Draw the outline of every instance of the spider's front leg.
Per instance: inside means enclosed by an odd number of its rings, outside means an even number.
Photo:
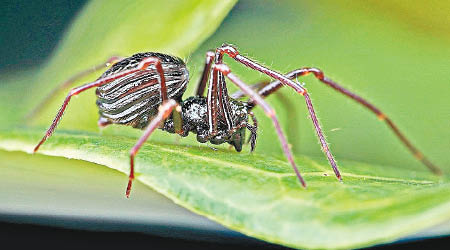
[[[310,115],[317,135],[322,148],[322,150],[325,154],[336,176],[340,180],[342,180],[342,177],[339,171],[335,160],[329,149],[328,144],[323,133],[314,110],[310,97],[305,88],[289,79],[289,78],[275,71],[261,65],[239,54],[238,50],[232,46],[227,44],[224,44],[216,50],[216,63],[222,63],[224,54],[228,55],[235,60],[248,67],[265,74],[294,89],[298,93],[304,96],[307,106]],[[253,101],[260,106],[261,101],[257,101],[256,99],[252,97]],[[250,87],[246,85],[249,91],[254,92]],[[259,99],[263,100],[259,94],[258,96]],[[246,93],[249,93],[243,90],[245,89],[240,88]],[[230,75],[227,76],[230,78]]]
[[[168,99],[170,100],[164,102],[159,108],[158,114],[157,114],[146,128],[143,134],[138,141],[133,147],[130,151],[130,170],[129,179],[126,191],[126,197],[128,198],[130,195],[132,184],[135,177],[134,172],[134,159],[137,153],[141,147],[147,140],[154,130],[160,126],[162,122],[166,120],[171,114],[173,109],[175,108],[174,116],[178,116],[181,117],[181,108],[179,104],[173,99]]]
[[[393,122],[390,118],[386,116],[383,112],[363,98],[337,84],[337,83],[326,77],[322,71],[316,68],[311,68],[307,67],[292,71],[285,75],[279,73],[269,69],[239,54],[236,48],[230,45],[225,44],[218,48],[216,54],[218,54],[221,62],[223,54],[227,54],[228,55],[237,61],[248,67],[261,72],[277,80],[263,87],[258,93],[264,97],[269,95],[279,89],[281,86],[286,85],[292,88],[304,96],[317,134],[322,145],[322,149],[326,154],[336,174],[339,178],[333,157],[329,151],[324,137],[323,136],[310,99],[305,88],[291,80],[297,77],[312,74],[323,83],[327,85],[364,106],[377,115],[380,120],[385,121],[388,126],[413,155],[434,173],[438,175],[442,175],[442,170],[426,158],[423,153],[416,148],[403,134]],[[250,101],[250,106],[253,101]]]
[[[196,95],[197,96],[202,96],[204,95],[204,91],[206,87],[207,82],[209,78],[209,75],[211,71],[211,67],[214,61],[215,53],[211,51],[208,51],[206,54],[205,64],[204,67],[202,74],[202,76],[197,86]]]
[[[232,74],[228,66],[224,64],[216,64],[213,68],[213,75],[219,72],[226,76],[230,80],[262,108],[267,116],[271,119],[273,123],[281,143],[283,151],[294,170],[302,186],[306,187],[306,184],[297,167],[294,161],[293,155],[290,149],[285,136],[281,129],[281,127],[277,118],[275,112],[269,104],[257,93],[249,86],[243,82],[236,76]]]

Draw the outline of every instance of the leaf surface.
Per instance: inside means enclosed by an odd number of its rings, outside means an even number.
[[[373,242],[389,240],[432,226],[442,221],[450,219],[450,195],[448,182],[438,178],[425,171],[403,171],[396,169],[386,172],[386,167],[352,162],[341,162],[344,183],[338,182],[326,162],[316,161],[306,157],[297,157],[297,161],[308,184],[308,188],[304,189],[300,186],[290,166],[282,159],[255,154],[245,155],[227,150],[214,150],[203,147],[151,143],[144,146],[136,160],[137,179],[168,197],[178,204],[235,230],[264,240],[294,247],[321,248],[341,248],[365,246]],[[135,143],[135,139],[73,132],[67,133],[59,132],[39,153],[47,155],[64,157],[84,160],[111,167],[127,174],[129,167],[128,149]],[[0,132],[0,148],[8,150],[31,151],[35,143],[40,138],[41,133],[28,130]]]

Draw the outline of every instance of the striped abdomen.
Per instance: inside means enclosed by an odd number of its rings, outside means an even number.
[[[145,128],[153,116],[157,114],[158,108],[161,103],[159,76],[152,64],[146,70],[135,73],[116,80],[97,88],[97,105],[99,109],[100,119],[104,120],[110,123],[129,125],[140,129]],[[160,53],[149,52],[136,54],[115,64],[107,71],[103,74],[100,78],[114,74],[124,70],[135,68],[142,59],[149,57],[156,57],[160,59],[162,64],[169,98],[180,101],[189,80],[189,75],[185,65],[181,59]]]

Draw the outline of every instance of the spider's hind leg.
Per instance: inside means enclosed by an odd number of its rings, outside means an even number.
[[[48,105],[50,101],[62,91],[68,88],[74,84],[77,81],[90,74],[96,71],[110,66],[123,59],[122,57],[112,56],[107,60],[103,63],[96,65],[78,73],[74,75],[67,80],[59,84],[46,96],[44,98],[33,110],[29,113],[25,117],[27,121],[32,121],[42,110],[42,109]]]

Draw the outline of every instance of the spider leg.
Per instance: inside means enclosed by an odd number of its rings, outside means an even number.
[[[208,123],[209,127],[208,132],[208,136],[209,138],[214,136],[219,131],[217,130],[218,124],[218,113],[219,109],[218,100],[218,74],[213,73],[212,71],[213,76],[210,79],[210,84],[208,85],[207,102],[207,107]],[[206,141],[209,139],[205,137]]]
[[[130,151],[130,170],[129,179],[126,191],[127,198],[129,198],[133,181],[135,177],[134,174],[134,159],[139,150],[143,144],[147,141],[148,137],[152,134],[155,129],[159,127],[161,123],[169,117],[175,107],[177,107],[179,113],[181,109],[179,105],[174,99],[170,99],[165,102],[159,107],[159,111],[158,113],[146,128],[143,134],[137,142]]]
[[[230,105],[228,92],[227,89],[224,75],[220,71],[216,71],[212,74],[217,75],[218,85],[218,89],[219,93],[218,97],[220,110],[219,114],[221,113],[227,125],[228,130],[232,129],[235,125],[233,120],[231,116],[231,109]]]
[[[299,171],[294,161],[292,153],[287,142],[287,140],[282,131],[274,110],[270,107],[268,103],[263,100],[263,98],[237,77],[230,71],[229,67],[224,64],[216,64],[213,68],[214,71],[219,71],[229,79],[245,93],[259,105],[261,106],[268,117],[271,118],[274,125],[279,138],[282,145],[282,148],[287,158],[294,170],[298,178],[302,185],[302,186],[306,187],[306,184]]]
[[[235,60],[248,67],[265,74],[273,78],[294,89],[298,93],[304,96],[308,110],[312,120],[315,130],[320,142],[322,149],[331,165],[336,176],[340,180],[342,180],[342,177],[339,171],[335,160],[329,149],[327,142],[320,126],[313,107],[310,97],[305,88],[291,80],[285,76],[279,73],[261,65],[239,54],[236,48],[228,44],[224,44],[216,50],[216,64],[217,62],[221,63],[222,61],[223,53],[228,55]],[[251,96],[256,104],[260,105],[262,98],[259,94],[258,97],[259,101]],[[250,87],[246,86],[247,89],[253,92]],[[245,93],[249,92],[241,88]],[[230,78],[229,74],[227,78]]]
[[[94,87],[98,87],[122,77],[135,73],[142,70],[146,70],[150,65],[154,64],[159,72],[158,67],[160,64],[159,58],[150,57],[142,60],[136,68],[119,72],[119,73],[102,78],[90,83],[74,88],[69,92],[64,101],[61,107],[57,113],[52,123],[46,132],[44,136],[34,149],[35,153],[43,143],[51,136],[59,122],[66,108],[72,97],[86,90],[90,89]],[[163,91],[165,86],[164,77],[160,77],[161,89],[161,95],[163,100],[167,100],[167,90]],[[162,73],[162,66],[161,71]]]
[[[29,113],[25,116],[26,121],[30,121],[35,118],[37,114],[41,112],[43,107],[47,106],[48,103],[59,93],[63,90],[69,87],[76,81],[100,69],[110,66],[123,59],[122,57],[112,56],[105,62],[101,64],[96,65],[90,68],[80,72],[63,82],[56,86],[38,105]]]
[[[288,126],[287,130],[290,131],[290,135],[295,136],[293,137],[298,138],[298,130],[295,124],[298,124],[298,120],[299,116],[298,112],[293,112],[295,107],[290,99],[285,96],[283,92],[276,92],[277,98],[279,102],[283,105],[285,111],[289,111],[289,116],[292,121],[286,125]],[[259,93],[261,89],[265,88],[268,85],[274,83],[269,81],[262,81],[248,86],[252,87],[251,88]],[[230,97],[234,99],[239,99],[244,97],[245,93],[240,90],[234,92]],[[256,141],[256,132],[251,135],[255,137],[250,137],[248,142],[255,145]],[[252,100],[248,100],[247,103],[249,109],[251,110],[256,105]],[[264,98],[267,97],[264,95],[260,95]],[[293,77],[291,78],[286,75],[289,79],[293,79]],[[254,145],[253,148],[254,151]],[[280,81],[275,81],[278,82]]]
[[[272,82],[268,81],[262,81],[251,85],[248,85],[254,90],[259,91],[266,86]],[[242,98],[246,96],[244,92],[240,90],[237,90],[237,91],[231,94],[230,97],[234,99],[238,99]]]
[[[208,88],[207,102],[208,122],[209,126],[208,135],[204,140],[208,140],[213,137],[218,133],[218,128],[217,130],[219,118],[227,124],[227,131],[229,131],[236,127],[231,116],[231,110],[228,97],[228,94],[223,74],[219,71],[213,69],[211,73],[210,82]]]
[[[341,86],[332,80],[326,77],[323,72],[319,69],[315,68],[306,67],[289,72],[285,77],[291,79],[310,74],[313,74],[318,80],[342,94],[354,100],[358,103],[364,106],[376,115],[380,121],[385,121],[388,126],[409,151],[413,154],[416,159],[420,161],[426,166],[434,173],[438,175],[442,175],[442,170],[426,158],[423,153],[419,150],[411,143],[390,118],[386,115],[379,109],[360,96]],[[279,81],[275,81],[260,89],[259,94],[264,97],[270,95],[284,85]],[[252,100],[248,103],[251,105]]]
[[[200,80],[197,87],[196,94],[198,96],[202,96],[204,95],[204,91],[206,87],[206,84],[208,80],[211,69],[212,64],[214,61],[214,56],[215,56],[214,52],[210,51],[209,50],[206,54],[205,66],[204,67],[201,79]]]

